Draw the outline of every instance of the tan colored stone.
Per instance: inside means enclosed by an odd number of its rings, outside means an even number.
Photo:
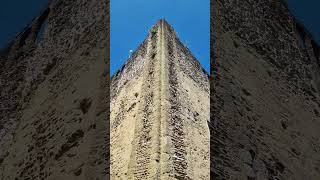
[[[111,179],[209,179],[209,131],[207,123],[209,119],[209,87],[208,76],[202,69],[198,61],[192,56],[190,51],[182,45],[171,26],[164,20],[160,20],[150,31],[147,38],[131,57],[123,68],[112,78],[111,93]]]

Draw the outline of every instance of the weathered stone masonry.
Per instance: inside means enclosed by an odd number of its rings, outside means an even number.
[[[217,179],[319,179],[320,152],[319,128],[320,105],[319,94],[320,88],[319,47],[312,37],[290,13],[285,5],[277,0],[235,0],[231,1],[211,0],[211,14],[211,103],[210,130],[211,156],[208,155],[209,141],[205,124],[209,119],[209,87],[207,75],[188,49],[181,44],[171,27],[163,20],[155,26],[146,39],[119,72],[112,78],[111,91],[111,176],[115,179],[121,178],[204,179],[209,179],[207,169],[210,156],[211,170],[211,177]],[[108,1],[89,0],[56,0],[18,36],[1,52],[0,63],[0,179],[107,179],[109,172],[108,165],[108,138],[109,96],[108,45]],[[40,30],[44,27],[43,36]]]
[[[209,179],[209,130],[207,124],[209,117],[209,97],[208,76],[199,63],[191,54],[189,50],[181,44],[174,31],[165,20],[160,20],[150,31],[146,39],[127,62],[112,79],[111,94],[111,178],[116,179]]]
[[[211,68],[211,112],[210,124],[211,142],[211,178],[216,179],[298,179],[320,179],[320,132],[320,101],[319,96],[320,88],[319,84],[320,70],[319,47],[301,24],[293,17],[285,4],[279,0],[235,0],[231,1],[219,0],[212,0],[211,5]]]
[[[1,180],[21,179],[25,180],[30,179],[107,179],[109,171],[108,166],[108,129],[109,105],[108,98],[109,94],[108,47],[108,2],[97,0],[52,0],[48,8],[39,17],[35,18],[29,26],[9,44],[7,49],[1,51],[0,66],[0,176]]]

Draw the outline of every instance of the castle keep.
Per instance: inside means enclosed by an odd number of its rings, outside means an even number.
[[[209,119],[209,86],[208,75],[186,47],[182,45],[171,26],[164,20],[160,20],[150,31],[146,39],[134,53],[124,66],[113,77],[111,83],[111,98],[110,135],[111,149],[110,163],[111,179],[209,179],[209,129],[207,123]]]

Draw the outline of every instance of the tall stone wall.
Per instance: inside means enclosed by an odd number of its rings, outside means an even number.
[[[109,105],[108,101],[109,91],[108,78],[109,80],[108,60],[109,54],[108,49],[109,43],[108,28],[108,2],[97,0],[53,0],[49,6],[39,17],[35,18],[31,24],[9,44],[7,49],[1,52],[0,83],[0,176],[0,180],[20,179],[106,179],[109,172],[106,165],[108,157],[108,123]]]
[[[165,20],[160,20],[150,31],[146,39],[127,62],[112,79],[111,86],[111,163],[111,179],[209,179],[209,131],[207,123],[209,119],[209,88],[208,75],[201,67],[198,61],[192,56],[190,51],[181,44],[174,31]]]
[[[211,83],[211,119],[210,123],[211,143],[211,176],[215,179],[320,179],[320,132],[320,102],[319,95],[320,91],[319,84],[320,71],[319,48],[310,35],[292,15],[284,3],[278,0],[236,0],[232,1],[215,0],[211,2],[211,69],[212,76]]]

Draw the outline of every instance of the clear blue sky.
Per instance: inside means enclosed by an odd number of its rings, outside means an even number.
[[[166,18],[170,24],[174,27],[183,43],[186,43],[198,60],[199,60],[208,72],[209,68],[209,0],[119,0],[111,0],[111,73],[113,73],[126,61],[130,49],[135,50],[142,41],[146,37],[148,29],[160,18]],[[0,48],[7,44],[18,33],[35,17],[46,7],[48,0],[1,0],[0,5]],[[296,17],[303,22],[320,44],[320,15],[319,10],[320,4],[320,0],[287,0],[291,9]]]
[[[111,0],[110,7],[111,18],[110,45],[111,58],[110,67],[111,75],[117,71],[125,62],[127,60],[130,50],[135,50],[146,37],[150,28],[161,18],[165,18],[173,27],[177,33],[182,43],[186,44],[193,54],[200,62],[209,73],[210,65],[210,7],[209,0]]]
[[[289,5],[289,7],[298,20],[300,20],[314,37],[320,46],[320,0],[287,0]]]

